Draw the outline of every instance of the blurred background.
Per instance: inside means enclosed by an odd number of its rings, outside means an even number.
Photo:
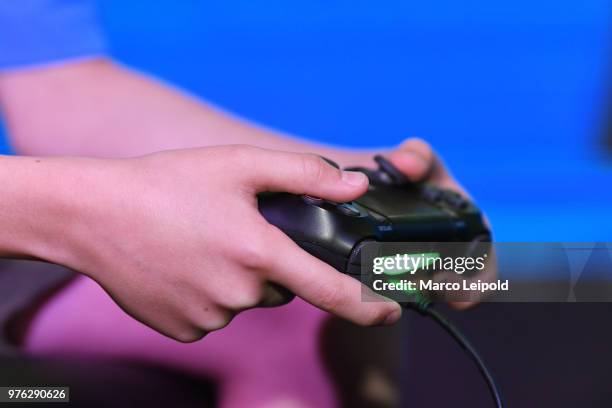
[[[162,78],[246,118],[297,135],[327,143],[357,147],[393,146],[408,136],[419,136],[431,142],[488,215],[497,241],[609,241],[612,228],[612,60],[612,2],[604,0],[490,2],[485,0],[412,2],[397,0],[382,1],[235,1],[171,0],[143,1],[100,0],[100,7],[114,56],[123,63]],[[607,372],[611,358],[607,354],[612,336],[596,322],[607,318],[608,305],[488,305],[457,317],[498,372],[514,406],[543,406],[555,399],[555,406],[611,406],[612,397]],[[486,392],[474,370],[452,343],[427,323],[414,317],[409,354],[411,367],[424,377],[406,384],[416,406],[430,402],[439,382],[453,383],[453,400],[476,399],[471,406],[489,406]],[[4,140],[1,151],[10,151]]]
[[[612,190],[608,188],[612,167],[612,154],[606,154],[604,136],[612,110],[611,7],[609,0],[488,2],[483,0],[412,2],[397,0],[384,1],[235,1],[171,0],[143,1],[99,0],[99,4],[114,56],[126,64],[165,79],[242,116],[300,136],[334,144],[359,147],[392,146],[408,136],[418,136],[430,141],[490,216],[498,241],[606,241],[612,228]]]

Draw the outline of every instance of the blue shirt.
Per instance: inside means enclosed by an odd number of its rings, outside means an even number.
[[[16,68],[67,59],[87,57],[103,54],[107,51],[107,45],[102,31],[94,0],[0,0],[0,70]]]

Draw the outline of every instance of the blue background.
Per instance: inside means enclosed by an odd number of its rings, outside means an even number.
[[[305,137],[339,145],[363,147],[395,145],[408,136],[418,135],[431,142],[489,215],[499,241],[611,241],[612,221],[611,162],[599,143],[608,118],[608,97],[612,92],[610,2],[601,0],[488,2],[483,0],[411,2],[396,0],[383,2],[310,0],[306,1],[139,1],[101,0],[100,6],[114,55],[123,62],[174,83],[244,117]]]

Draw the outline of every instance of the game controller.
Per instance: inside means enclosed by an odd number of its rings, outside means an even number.
[[[279,228],[304,250],[342,272],[362,281],[361,254],[369,243],[441,243],[452,242],[469,243],[469,245],[460,245],[471,257],[470,249],[491,241],[491,234],[480,211],[474,204],[457,192],[428,184],[412,182],[386,159],[378,155],[373,158],[378,165],[378,170],[355,167],[345,169],[363,172],[369,178],[369,187],[365,194],[352,202],[338,203],[315,197],[285,193],[263,193],[258,196],[259,210],[267,221]],[[503,403],[499,389],[486,365],[475,349],[457,328],[431,307],[431,299],[419,293],[414,293],[403,305],[433,319],[455,340],[474,362],[485,380],[496,406],[502,408]],[[335,163],[325,159],[337,168]]]
[[[359,279],[361,272],[361,250],[367,243],[375,242],[490,242],[491,235],[478,208],[466,198],[452,190],[439,188],[429,184],[412,182],[386,159],[378,154],[373,160],[379,165],[377,170],[355,167],[345,169],[363,172],[369,178],[369,187],[365,194],[352,202],[338,203],[315,197],[285,193],[264,193],[259,196],[259,209],[267,221],[279,228],[302,248],[340,271]],[[338,166],[326,159],[332,165]]]

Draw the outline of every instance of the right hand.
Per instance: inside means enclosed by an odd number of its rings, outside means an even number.
[[[389,301],[363,302],[360,282],[339,272],[305,252],[277,228],[267,223],[258,211],[256,194],[263,191],[282,191],[298,194],[307,194],[339,202],[352,200],[367,191],[367,179],[363,174],[340,171],[315,155],[281,152],[246,146],[222,146],[216,147],[168,151],[130,159],[96,159],[42,158],[40,164],[51,163],[61,169],[68,189],[82,194],[73,194],[70,201],[70,223],[65,227],[65,237],[48,244],[41,258],[68,266],[95,279],[127,313],[149,326],[179,341],[190,342],[227,325],[236,313],[256,306],[274,306],[286,302],[277,285],[287,289],[317,307],[362,325],[391,324],[399,319],[402,311],[397,303]]]

